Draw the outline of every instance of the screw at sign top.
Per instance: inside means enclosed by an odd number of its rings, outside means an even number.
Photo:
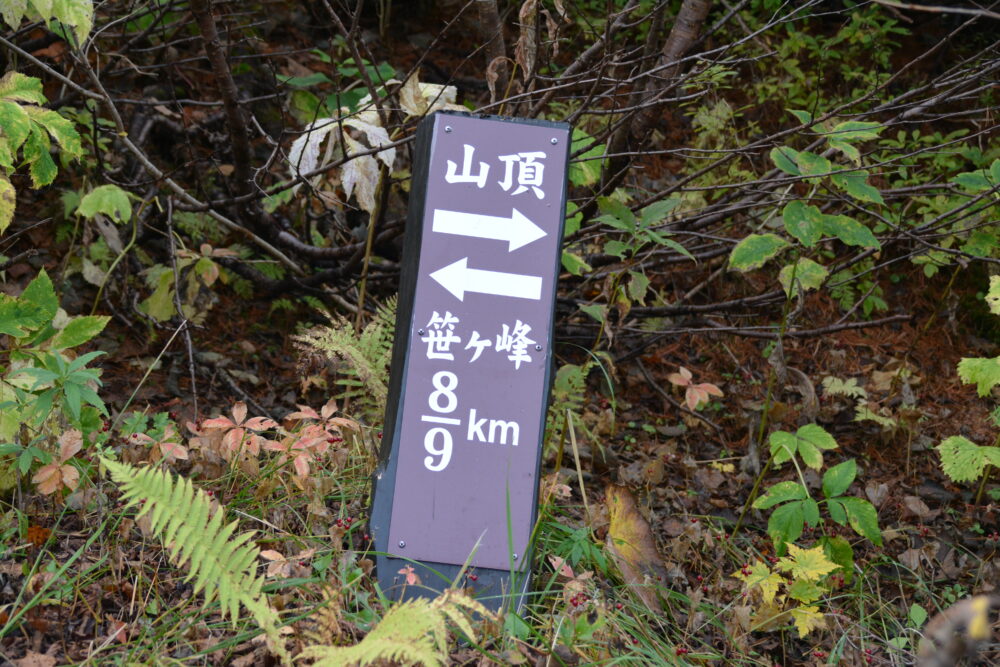
[[[450,126],[445,126],[444,130],[445,130],[446,133],[451,133],[452,131],[452,127]]]
[[[421,328],[417,330],[417,334],[420,336],[422,336],[425,334],[425,330]]]
[[[558,143],[558,139],[553,137],[552,139],[551,137],[550,143],[554,145]]]
[[[512,555],[512,559],[515,560],[519,559],[518,558],[518,554],[517,553],[513,553]]]
[[[542,345],[538,344],[535,345],[535,349],[536,351],[540,351],[543,349]]]
[[[404,540],[400,540],[398,544],[399,547],[401,548],[405,548],[406,544]]]

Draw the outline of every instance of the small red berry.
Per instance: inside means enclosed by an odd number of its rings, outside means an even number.
[[[477,581],[478,579],[478,575],[474,574],[470,574],[468,578],[472,581]]]
[[[621,602],[617,602],[615,606],[617,610],[622,610],[624,606]]]

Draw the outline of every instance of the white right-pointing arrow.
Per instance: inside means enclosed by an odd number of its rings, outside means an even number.
[[[512,209],[512,213],[509,218],[460,212],[440,209],[434,209],[432,228],[434,232],[494,240],[508,241],[509,247],[507,251],[511,252],[546,236],[546,232],[516,209]]]
[[[462,302],[466,292],[471,292],[535,300],[541,300],[542,277],[467,268],[468,257],[461,259],[430,274],[431,277]]]

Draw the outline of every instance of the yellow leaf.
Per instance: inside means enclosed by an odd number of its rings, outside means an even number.
[[[792,609],[791,613],[795,626],[799,633],[800,638],[804,637],[812,630],[818,628],[825,628],[825,622],[824,615],[818,611],[817,606],[803,606]]]
[[[816,581],[840,567],[826,558],[821,545],[812,549],[806,550],[792,544],[788,546],[790,555],[781,559],[778,566],[782,571],[790,572],[795,579],[804,579],[808,581]]]
[[[660,610],[661,606],[655,589],[666,585],[667,574],[648,523],[639,511],[634,497],[626,487],[617,485],[608,485],[606,494],[609,522],[607,541],[608,549],[625,580],[651,610]]]
[[[744,581],[747,591],[753,590],[755,587],[760,588],[764,603],[769,604],[774,600],[780,584],[784,583],[784,579],[778,573],[772,573],[768,567],[764,562],[757,560],[749,569],[749,574],[745,574],[742,570],[734,573],[733,576]]]

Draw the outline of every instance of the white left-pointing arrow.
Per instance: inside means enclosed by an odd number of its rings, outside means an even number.
[[[440,209],[434,209],[432,231],[441,233],[495,240],[507,241],[509,245],[508,251],[511,252],[546,236],[546,232],[516,209],[512,209],[512,213],[509,218],[460,212]]]
[[[535,300],[541,300],[542,277],[526,275],[467,268],[467,256],[430,274],[431,277],[462,302],[466,292],[471,292]]]

